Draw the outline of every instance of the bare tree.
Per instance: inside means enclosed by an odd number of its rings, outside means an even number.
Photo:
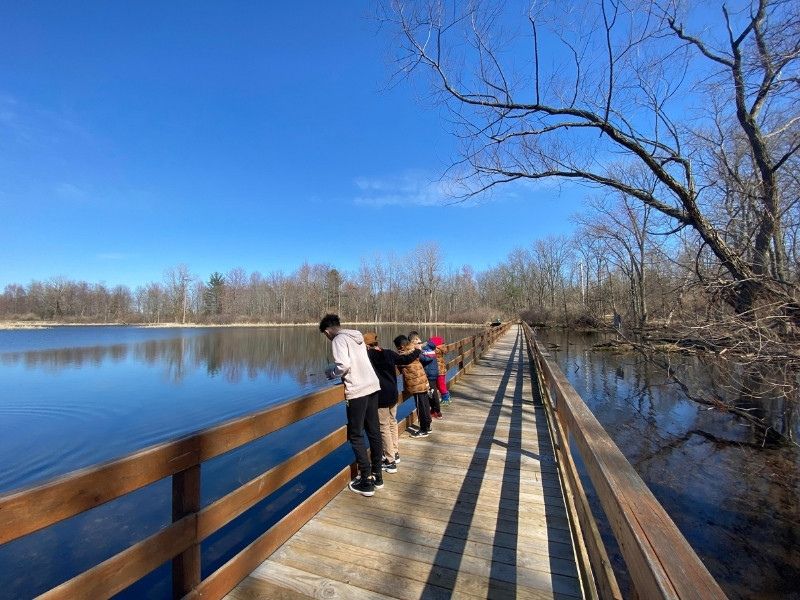
[[[558,178],[616,190],[668,216],[676,228],[692,228],[723,268],[726,300],[743,315],[776,302],[797,309],[784,278],[781,183],[800,150],[800,76],[800,19],[794,0],[760,0],[712,7],[697,2],[699,15],[675,0],[624,2],[601,0],[565,8],[564,2],[539,1],[524,12],[519,4],[486,2],[454,3],[439,1],[420,3],[395,0],[386,14],[400,33],[399,76],[426,68],[449,107],[464,147],[454,171],[471,195],[519,179]],[[731,151],[746,155],[748,170],[737,170],[740,192],[750,198],[752,251],[745,255],[711,219],[720,201],[709,165],[731,165]],[[525,31],[515,26],[527,11]],[[715,16],[701,28],[701,16]],[[714,132],[724,136],[726,143],[721,145]],[[721,100],[710,106],[709,97]]]
[[[173,313],[175,321],[186,322],[187,311],[189,307],[190,284],[195,280],[195,276],[191,274],[187,265],[182,263],[174,267],[167,269],[164,274],[164,280],[173,302]]]

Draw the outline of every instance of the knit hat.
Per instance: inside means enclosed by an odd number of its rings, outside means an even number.
[[[378,337],[376,332],[364,332],[363,336],[365,344],[369,346],[376,346],[378,343]]]
[[[430,341],[433,345],[438,346],[443,345],[444,341],[442,337],[435,336],[430,338]]]

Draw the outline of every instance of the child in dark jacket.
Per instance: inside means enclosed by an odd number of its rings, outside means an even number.
[[[435,344],[429,341],[422,346],[420,360],[424,367],[426,375],[428,379],[430,390],[431,417],[435,419],[442,419],[441,407],[438,389],[438,384],[439,370]]]
[[[397,462],[399,458],[399,440],[396,414],[398,398],[397,377],[397,367],[407,365],[416,360],[420,354],[420,349],[415,349],[407,354],[399,354],[389,349],[383,349],[378,344],[377,334],[373,332],[366,332],[363,337],[367,347],[367,353],[374,370],[380,382],[381,387],[378,398],[378,411],[380,431],[383,443],[383,454],[382,467],[384,471],[391,474],[397,472]]]

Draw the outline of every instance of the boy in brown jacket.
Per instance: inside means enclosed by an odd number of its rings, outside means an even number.
[[[429,388],[428,379],[422,364],[417,359],[406,365],[397,366],[403,378],[404,389],[414,396],[420,425],[419,430],[410,433],[411,437],[417,438],[426,437],[430,434],[431,426],[431,418],[428,392]],[[395,346],[400,354],[408,354],[417,349],[411,344],[406,336],[400,335],[393,340]]]

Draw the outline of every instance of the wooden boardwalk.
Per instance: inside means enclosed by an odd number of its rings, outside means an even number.
[[[520,328],[512,327],[453,388],[453,404],[445,409],[445,419],[434,421],[432,435],[419,440],[401,436],[401,460],[397,474],[384,474],[385,487],[368,499],[345,489],[226,596],[230,599],[335,598],[359,599],[392,598],[582,598],[565,507],[543,409],[534,405],[530,369]]]

